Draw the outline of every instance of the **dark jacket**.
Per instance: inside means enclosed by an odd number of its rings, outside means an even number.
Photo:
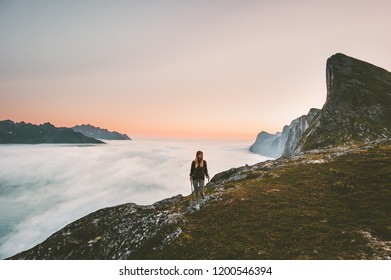
[[[191,176],[193,180],[204,180],[205,178],[205,176],[209,176],[208,174],[207,163],[204,159],[204,163],[202,168],[199,164],[197,168],[195,166],[195,161],[193,160],[191,164],[190,175]]]

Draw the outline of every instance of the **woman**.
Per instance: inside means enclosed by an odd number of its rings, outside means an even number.
[[[204,186],[205,176],[207,177],[209,182],[209,176],[207,167],[207,163],[203,158],[203,152],[201,151],[197,151],[195,160],[193,160],[191,164],[190,175],[190,180],[193,184],[194,188],[195,197],[193,197],[196,210],[198,211],[200,209],[199,200],[199,194],[201,197],[201,205],[205,204],[204,203]]]

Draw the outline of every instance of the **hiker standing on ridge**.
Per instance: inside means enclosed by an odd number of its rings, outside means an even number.
[[[190,180],[194,187],[194,194],[193,198],[196,210],[198,211],[200,209],[199,198],[199,194],[201,197],[201,207],[204,203],[204,187],[205,175],[208,179],[208,183],[210,178],[209,176],[207,167],[207,163],[203,158],[203,152],[201,151],[197,151],[195,160],[193,160],[191,164],[190,175]]]

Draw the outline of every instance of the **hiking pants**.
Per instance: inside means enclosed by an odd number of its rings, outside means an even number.
[[[203,200],[204,198],[204,179],[194,179],[193,182],[194,191],[195,195],[195,202],[198,203],[199,201],[199,194]]]

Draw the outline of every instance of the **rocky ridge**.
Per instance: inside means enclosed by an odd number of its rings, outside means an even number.
[[[191,196],[177,196],[146,206],[142,206],[131,203],[99,210],[68,225],[37,246],[14,256],[9,259],[189,259],[262,258],[285,259],[358,259],[391,259],[391,232],[386,221],[391,213],[389,202],[391,191],[388,181],[391,175],[386,166],[391,166],[391,141],[377,141],[366,145],[316,150],[292,156],[231,169],[215,175],[207,186],[206,204],[199,213],[194,211]],[[362,170],[356,166],[362,162],[379,165],[378,172],[374,173],[364,166]]]
[[[326,71],[327,97],[326,101],[322,109],[313,122],[303,135],[294,152],[306,151],[316,148],[343,145],[354,143],[363,143],[379,139],[386,139],[391,137],[391,73],[384,69],[360,60],[339,53],[334,55],[327,60]]]
[[[94,139],[113,140],[131,140],[126,134],[122,134],[118,132],[114,131],[109,131],[109,130],[98,127],[88,124],[87,125],[83,124],[84,125],[78,125],[71,128],[75,131],[79,132],[89,137],[96,138]]]
[[[250,148],[251,152],[275,158],[282,156],[289,155],[293,154],[294,150],[297,146],[302,135],[312,122],[320,110],[315,108],[311,108],[308,114],[295,119],[288,125],[284,126],[282,132],[278,132],[275,134],[270,134],[264,131],[259,133],[254,144]]]

